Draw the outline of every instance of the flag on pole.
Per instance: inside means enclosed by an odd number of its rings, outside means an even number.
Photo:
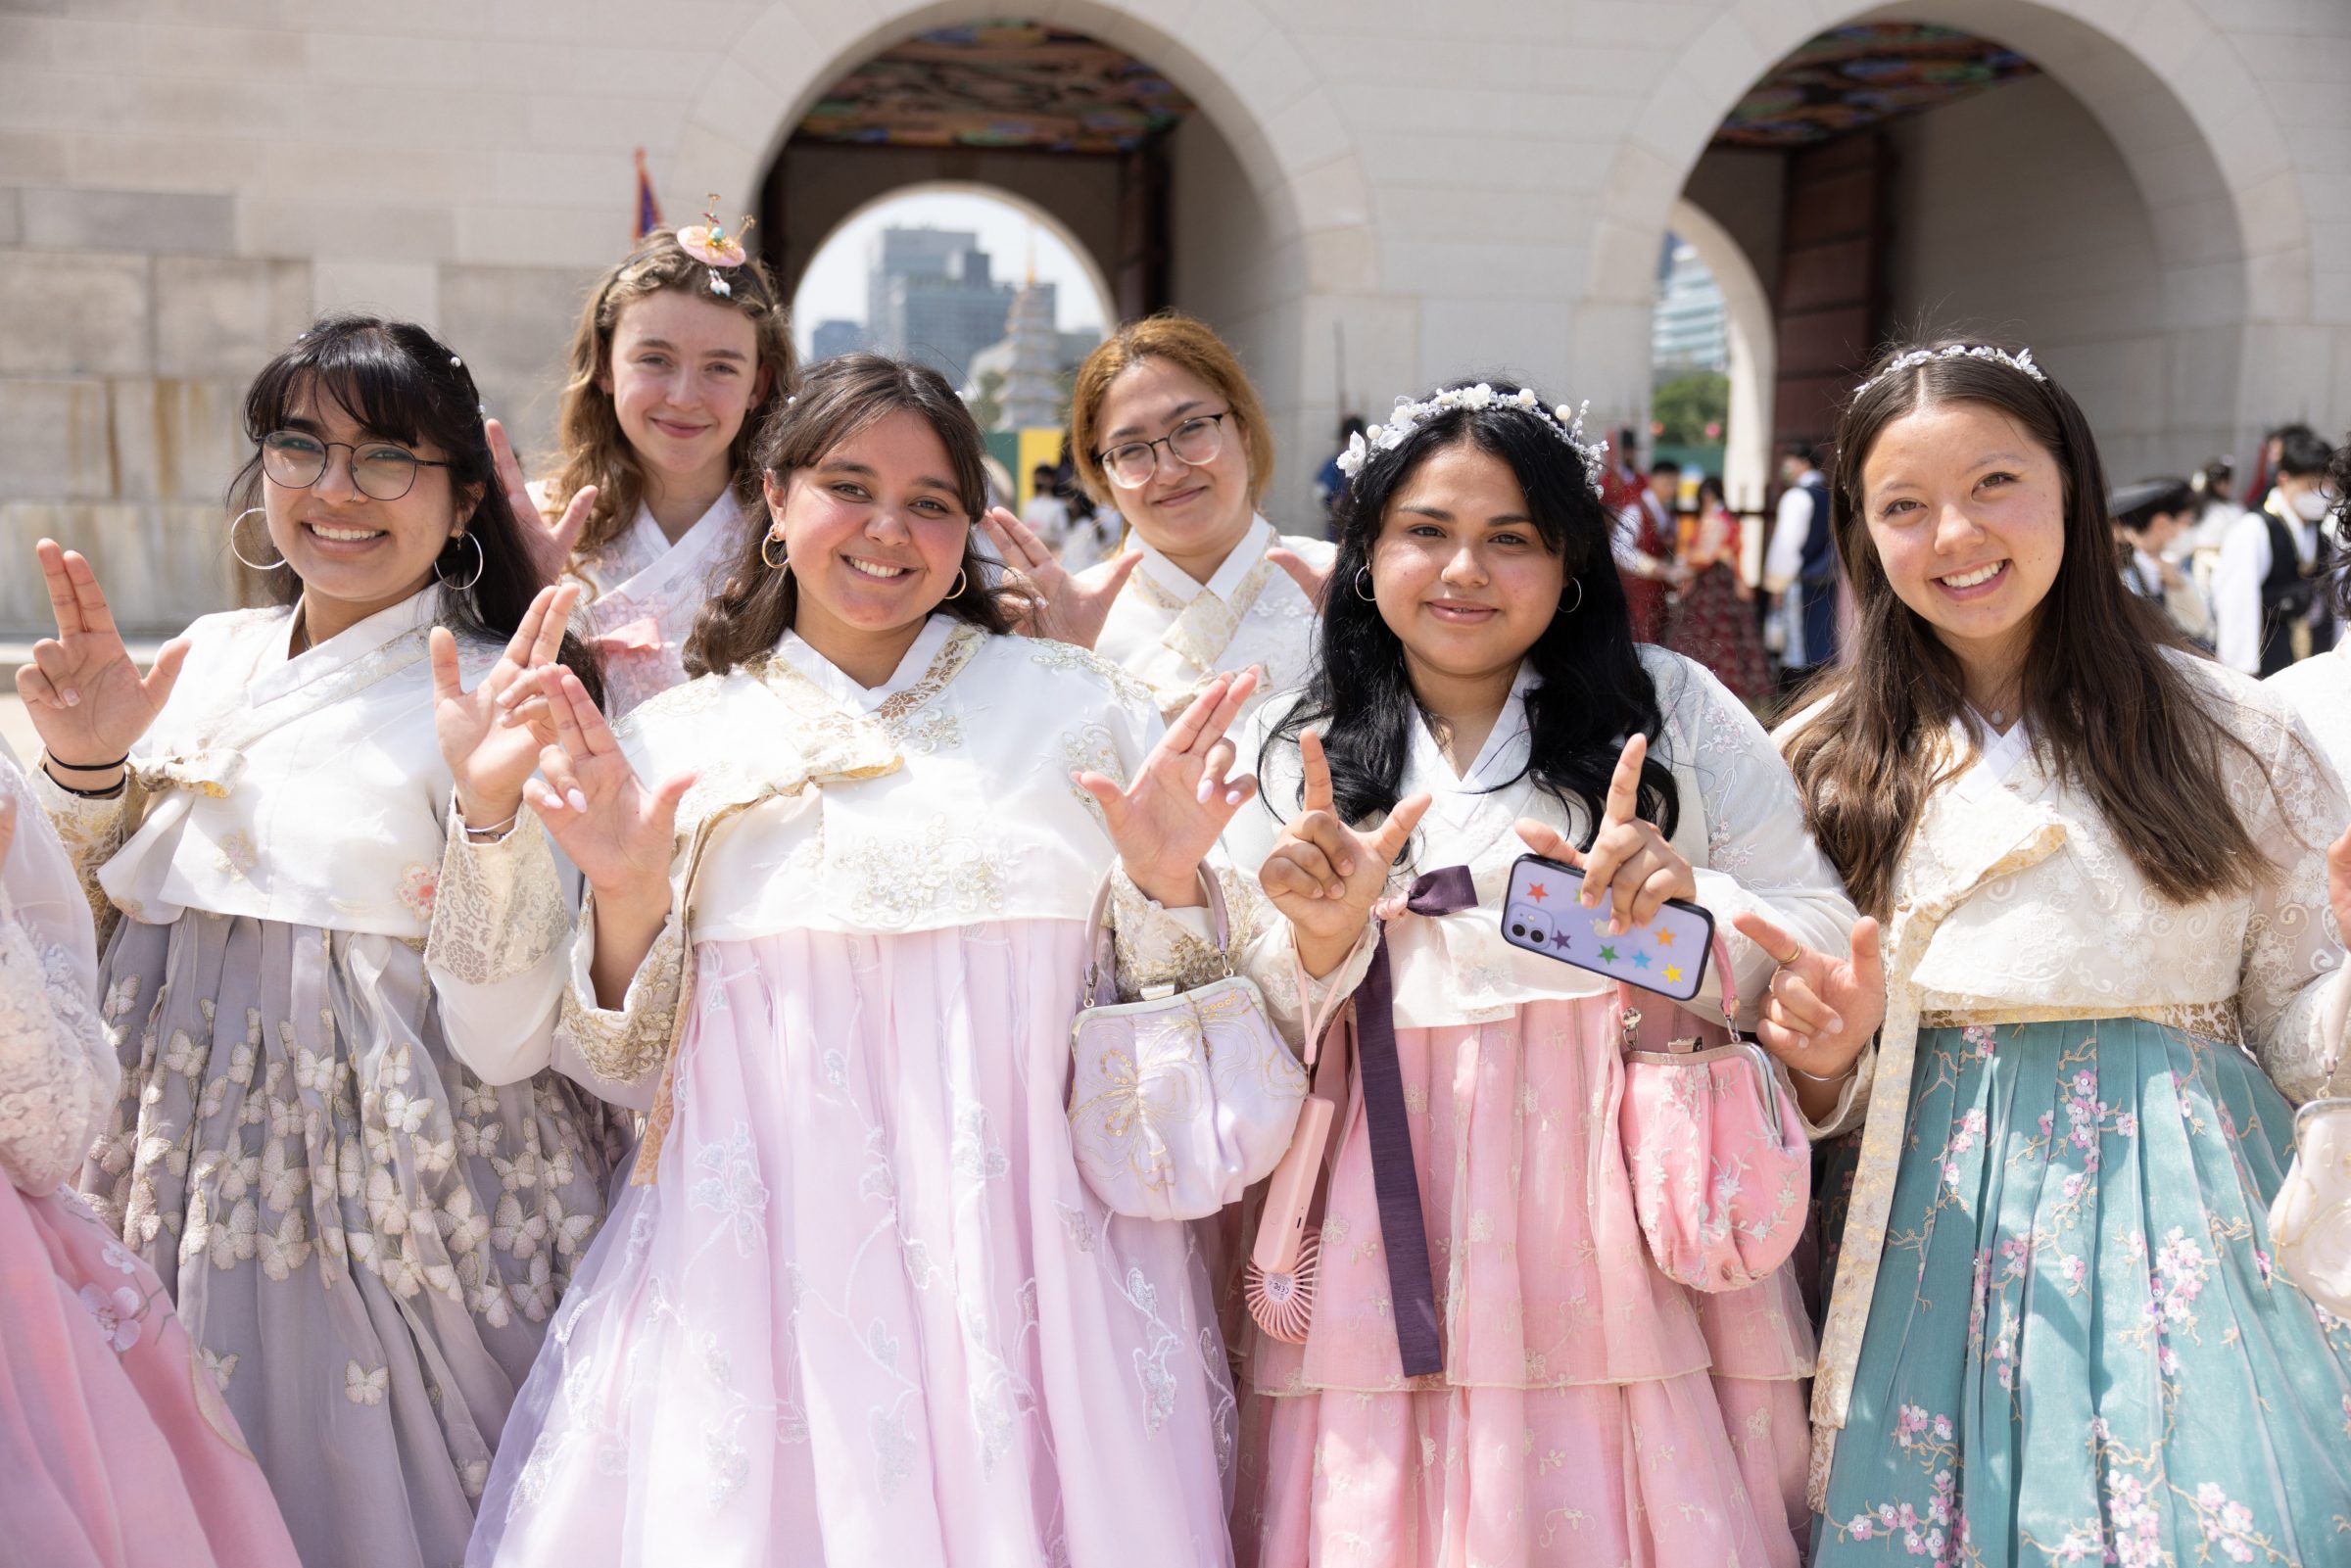
[[[643,148],[637,148],[634,153],[636,172],[636,210],[634,238],[642,240],[648,232],[662,225],[663,221],[646,162],[646,155]]]

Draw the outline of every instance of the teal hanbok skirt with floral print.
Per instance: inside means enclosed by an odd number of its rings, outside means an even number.
[[[1964,1565],[2351,1564],[2351,1327],[2317,1308],[2273,1268],[2265,1213],[2290,1160],[2291,1109],[2244,1052],[2140,1020],[2105,1019],[1922,1030],[1902,1160],[1849,1407],[1814,1538],[1813,1568],[1885,1561]],[[1830,1155],[1828,1235],[1841,1234],[1850,1148]]]

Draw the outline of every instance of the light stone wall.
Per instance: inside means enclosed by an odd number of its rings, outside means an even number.
[[[1657,241],[1686,187],[1747,248],[1769,226],[1770,200],[1703,154],[1713,125],[1771,64],[1822,28],[1876,15],[1949,22],[2024,49],[2047,76],[2040,113],[2072,127],[2061,150],[1979,110],[1984,137],[1957,145],[1965,104],[1915,122],[1911,165],[1953,180],[2002,177],[1990,137],[2029,166],[2013,184],[2046,231],[1968,280],[1941,281],[1954,251],[1911,257],[1908,288],[1977,291],[1970,307],[2081,357],[2085,387],[2136,467],[2183,467],[2292,414],[2338,429],[2351,414],[2351,20],[2344,0],[1924,0],[1876,12],[1840,0],[1041,0],[1027,9],[1153,62],[1194,100],[1215,134],[1177,133],[1176,297],[1230,330],[1265,392],[1283,457],[1270,511],[1298,520],[1340,404],[1337,341],[1345,339],[1347,400],[1369,407],[1466,368],[1512,368],[1614,423],[1643,412]],[[582,287],[626,245],[634,147],[643,145],[673,214],[714,189],[744,213],[791,125],[842,71],[918,28],[1004,12],[990,0],[40,0],[0,14],[0,630],[37,628],[45,612],[25,562],[31,538],[51,532],[92,552],[131,626],[166,631],[228,594],[219,495],[244,451],[235,416],[244,380],[318,308],[366,305],[426,319],[469,357],[496,410],[533,437],[548,428],[558,357]],[[2146,236],[2133,271],[2065,232],[2077,201]],[[1950,246],[1965,242],[1962,205],[1922,184],[1913,220]]]

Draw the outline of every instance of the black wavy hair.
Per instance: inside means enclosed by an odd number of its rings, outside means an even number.
[[[295,401],[308,392],[331,397],[372,437],[411,448],[428,447],[441,451],[455,497],[476,496],[462,530],[480,546],[480,573],[465,589],[448,586],[472,576],[473,549],[453,537],[434,567],[443,581],[438,622],[458,636],[503,643],[511,638],[545,582],[535,565],[497,471],[484,427],[481,395],[460,357],[420,324],[358,313],[324,315],[260,371],[245,400],[244,425],[255,451],[229,484],[228,504],[239,513],[261,504],[264,482],[260,443],[286,423]],[[601,706],[603,684],[594,654],[574,636],[566,633],[559,657]],[[303,591],[297,571],[290,567],[261,574],[275,602],[291,605]]]
[[[1489,380],[1496,402],[1481,409],[1455,408],[1419,423],[1393,449],[1375,449],[1346,492],[1336,517],[1338,551],[1303,697],[1268,737],[1267,754],[1310,728],[1319,731],[1329,759],[1335,810],[1351,824],[1393,809],[1400,796],[1415,709],[1427,712],[1411,686],[1402,642],[1371,601],[1356,593],[1394,497],[1425,458],[1463,442],[1505,462],[1517,481],[1540,539],[1563,562],[1566,611],[1553,616],[1526,654],[1539,681],[1525,695],[1531,748],[1520,778],[1585,809],[1588,847],[1603,813],[1608,784],[1623,745],[1635,732],[1650,737],[1653,748],[1644,766],[1638,812],[1669,835],[1678,822],[1679,798],[1669,767],[1653,749],[1664,723],[1655,686],[1636,651],[1629,609],[1609,549],[1612,519],[1594,493],[1581,457],[1543,413],[1509,403],[1521,389],[1510,381]]]

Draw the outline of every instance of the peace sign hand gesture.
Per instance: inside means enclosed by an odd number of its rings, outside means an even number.
[[[1200,904],[1199,866],[1237,811],[1256,793],[1254,778],[1227,779],[1236,751],[1226,733],[1258,683],[1254,671],[1234,676],[1220,675],[1199,694],[1153,749],[1130,787],[1098,773],[1084,771],[1072,777],[1102,808],[1106,827],[1129,878],[1144,894],[1168,909]]]
[[[1744,912],[1733,916],[1733,925],[1778,964],[1756,1029],[1757,1042],[1796,1071],[1799,1091],[1808,1113],[1816,1114],[1835,1103],[1840,1082],[1882,1022],[1887,1003],[1878,922],[1865,916],[1852,927],[1847,957],[1818,952],[1762,916]]]
[[[1529,818],[1515,825],[1520,837],[1535,853],[1580,869],[1584,873],[1579,904],[1596,909],[1606,895],[1612,911],[1610,935],[1649,926],[1668,898],[1695,900],[1697,891],[1693,867],[1654,825],[1637,817],[1639,789],[1647,748],[1647,737],[1637,733],[1627,741],[1612,774],[1599,830],[1589,852],[1580,851],[1556,830]]]
[[[44,538],[35,547],[56,620],[57,637],[33,644],[33,663],[19,669],[16,687],[54,768],[70,775],[74,788],[106,789],[121,777],[120,767],[95,767],[122,758],[151,726],[168,698],[190,646],[184,637],[163,646],[147,676],[139,676],[114,620],[105,595],[84,556]]]
[[[1000,506],[985,512],[981,524],[995,544],[1011,575],[1030,592],[1032,605],[1026,624],[1018,628],[1024,635],[1093,649],[1117,596],[1142,559],[1142,551],[1129,549],[1113,560],[1099,582],[1090,585],[1064,568],[1044,542],[1015,514]]]
[[[551,665],[559,652],[569,613],[581,593],[577,585],[542,588],[496,664],[470,691],[464,689],[456,641],[448,629],[435,627],[429,635],[436,736],[455,781],[459,808],[467,825],[481,830],[510,821],[520,809],[523,784],[538,765],[542,739],[527,728],[502,722],[503,698],[519,688],[537,686],[539,668]]]
[[[501,488],[505,492],[525,548],[542,582],[554,582],[563,575],[599,494],[597,487],[587,485],[574,493],[559,517],[550,520],[529,494],[528,482],[500,420],[492,418],[485,420],[485,432],[492,451]]]
[[[1285,825],[1260,873],[1260,884],[1291,926],[1299,959],[1311,976],[1319,978],[1338,967],[1354,947],[1386,886],[1389,871],[1432,801],[1425,791],[1401,801],[1378,828],[1358,831],[1336,815],[1327,757],[1319,734],[1309,729],[1299,736],[1303,781],[1300,814]]]

